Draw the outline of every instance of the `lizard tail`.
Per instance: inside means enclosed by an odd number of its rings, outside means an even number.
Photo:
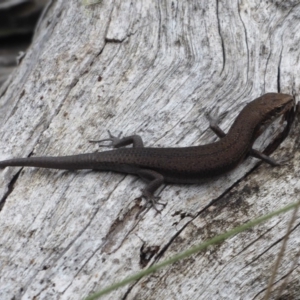
[[[64,156],[54,157],[50,156],[40,157],[18,158],[11,159],[0,161],[0,168],[4,168],[10,166],[18,166],[20,167],[27,166],[44,168],[61,169],[71,170],[78,169],[93,169],[93,158],[92,160],[93,153],[86,153],[88,154],[83,154],[68,156]]]

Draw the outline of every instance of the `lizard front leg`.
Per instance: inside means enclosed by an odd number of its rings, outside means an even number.
[[[251,148],[249,152],[249,155],[262,160],[267,163],[273,166],[277,166],[281,165],[281,164],[272,158],[255,149]],[[209,121],[209,125],[211,130],[220,138],[224,138],[226,136],[225,132],[221,129],[217,123],[218,123],[216,118],[211,117],[208,113],[207,116],[206,116]]]

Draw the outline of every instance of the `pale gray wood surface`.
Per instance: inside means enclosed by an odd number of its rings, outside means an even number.
[[[300,73],[300,1],[236,1],[114,1],[106,1],[87,7],[79,1],[53,0],[36,32],[34,41],[20,65],[1,89],[0,134],[0,159],[32,155],[65,155],[96,151],[98,147],[87,140],[106,138],[108,129],[117,134],[122,131],[124,135],[141,134],[147,146],[185,146],[203,144],[216,140],[205,117],[205,111],[221,115],[221,127],[226,131],[243,106],[265,92],[283,92],[293,94],[299,101]],[[288,154],[290,159],[287,165],[275,169],[263,163],[256,170],[257,160],[249,159],[233,172],[216,180],[198,185],[168,185],[159,190],[159,197],[167,204],[160,215],[153,209],[143,211],[144,200],[138,198],[145,183],[133,176],[104,172],[80,171],[74,172],[27,168],[7,168],[0,172],[0,188],[2,208],[0,215],[0,299],[80,299],[99,289],[227,230],[297,200],[300,188],[298,126],[294,130],[273,156],[280,159]],[[103,299],[262,299],[290,217],[287,213],[219,245],[109,294]],[[299,261],[292,261],[300,249],[299,217],[291,235],[276,280],[275,291],[292,266],[288,288],[283,292],[287,299],[298,299],[300,278]]]

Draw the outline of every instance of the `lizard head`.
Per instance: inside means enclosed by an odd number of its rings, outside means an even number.
[[[261,120],[261,125],[266,125],[272,122],[276,118],[280,116],[290,112],[295,106],[295,101],[293,96],[287,94],[277,93],[267,93],[253,101],[252,104],[256,107],[255,111],[259,113]]]
[[[253,118],[257,120],[257,125],[255,131],[256,132],[254,136],[256,138],[265,130],[268,125],[274,121],[278,117],[282,116],[282,121],[280,122],[286,121],[287,123],[286,127],[290,127],[293,121],[295,114],[295,101],[293,96],[287,94],[275,93],[267,93],[251,102],[250,105],[254,107],[251,111],[252,115],[253,113]]]

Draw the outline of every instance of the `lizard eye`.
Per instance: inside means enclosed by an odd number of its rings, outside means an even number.
[[[282,107],[277,107],[275,110],[275,114],[280,114],[282,111]]]

